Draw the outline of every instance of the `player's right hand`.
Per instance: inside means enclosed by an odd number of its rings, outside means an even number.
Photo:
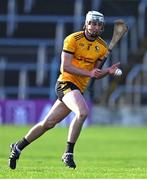
[[[97,78],[102,75],[102,70],[97,68],[93,69],[90,73],[90,77],[93,78],[93,77]]]

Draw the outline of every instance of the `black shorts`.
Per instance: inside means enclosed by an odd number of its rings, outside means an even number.
[[[66,93],[71,91],[77,89],[80,91],[80,90],[76,85],[71,82],[67,81],[58,81],[56,82],[55,91],[57,96],[60,101],[62,101],[62,99]]]

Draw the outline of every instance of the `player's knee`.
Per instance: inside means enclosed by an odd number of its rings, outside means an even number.
[[[88,111],[89,113],[88,109],[86,109],[84,110],[79,112],[78,116],[80,120],[84,121],[87,117],[88,115]]]
[[[80,117],[84,120],[87,118],[88,114],[87,112],[82,112],[80,115]]]
[[[44,130],[46,131],[53,128],[56,124],[55,122],[51,121],[46,121],[43,125]]]

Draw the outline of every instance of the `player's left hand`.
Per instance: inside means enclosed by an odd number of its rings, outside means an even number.
[[[115,64],[114,64],[110,67],[109,68],[109,73],[110,75],[114,75],[116,70],[117,69],[118,69],[120,65],[120,62],[119,62]]]

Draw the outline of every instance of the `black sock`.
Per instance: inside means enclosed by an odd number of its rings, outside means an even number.
[[[26,146],[30,144],[24,137],[23,139],[17,142],[17,146],[19,150],[23,150]]]
[[[74,151],[74,147],[75,143],[67,142],[67,146],[66,153],[73,153]]]

